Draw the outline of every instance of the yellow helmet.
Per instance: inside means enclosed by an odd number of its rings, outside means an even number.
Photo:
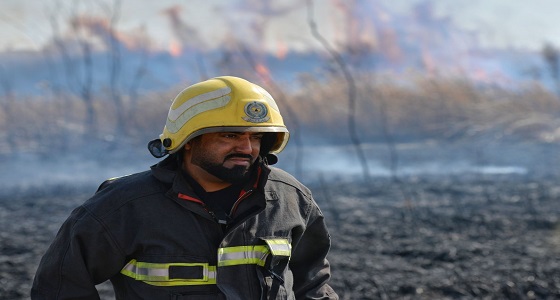
[[[270,94],[261,87],[241,78],[230,76],[224,76],[214,78],[189,86],[178,94],[173,101],[169,111],[165,127],[159,138],[152,141],[148,144],[149,151],[156,157],[160,157],[177,152],[190,140],[205,133],[220,132],[243,132],[247,131],[256,132],[274,133],[275,138],[268,142],[264,155],[271,153],[275,154],[281,152],[287,144],[289,137],[289,133],[284,123],[278,107]]]

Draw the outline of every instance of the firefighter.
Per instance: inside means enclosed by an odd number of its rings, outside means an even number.
[[[147,171],[105,181],[91,198],[71,213],[40,262],[31,291],[31,299],[100,299],[95,286],[110,279],[117,299],[337,299],[337,295],[329,285],[330,267],[326,257],[330,246],[330,237],[322,214],[308,189],[285,171],[269,166],[277,161],[276,154],[282,151],[290,137],[277,106],[271,95],[259,86],[238,77],[222,76],[192,85],[178,94],[172,103],[162,134],[147,145],[151,153],[162,160]]]

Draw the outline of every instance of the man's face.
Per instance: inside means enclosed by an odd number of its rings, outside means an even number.
[[[186,163],[199,168],[190,168],[191,172],[201,169],[211,175],[222,181],[233,183],[238,182],[244,179],[252,165],[258,157],[261,145],[262,133],[248,132],[222,132],[218,133],[211,133],[205,134],[189,142],[186,147]]]

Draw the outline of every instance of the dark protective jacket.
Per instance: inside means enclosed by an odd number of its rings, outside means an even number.
[[[326,257],[330,246],[330,239],[322,214],[308,189],[284,171],[259,163],[250,181],[231,210],[231,220],[221,222],[204,204],[191,189],[173,157],[169,157],[147,171],[104,182],[94,196],[72,212],[61,228],[52,244],[42,259],[36,274],[31,293],[32,299],[100,299],[94,286],[108,280],[112,282],[117,299],[339,299],[328,283],[330,270]]]

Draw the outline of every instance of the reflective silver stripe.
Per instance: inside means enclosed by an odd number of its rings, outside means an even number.
[[[263,245],[256,245],[252,246],[241,246],[222,248],[218,248],[218,267],[225,266],[239,265],[246,264],[254,264],[264,266],[266,258],[270,251],[267,246]]]
[[[206,101],[192,107],[190,107],[175,120],[167,119],[166,126],[167,130],[172,133],[176,133],[191,119],[200,113],[225,106],[229,103],[230,99],[229,95]]]
[[[135,275],[135,279],[146,279],[155,281],[160,280],[164,281],[168,279],[169,275],[169,265],[163,264],[159,264],[138,262],[135,260],[131,260],[123,269]]]
[[[162,286],[200,285],[216,284],[216,277],[217,275],[215,266],[210,266],[206,263],[155,263],[139,262],[133,259],[121,270],[121,274],[146,283],[151,285]],[[189,279],[181,278],[169,278],[169,268],[173,266],[182,267],[202,267],[202,277],[200,278]]]
[[[202,103],[206,101],[222,97],[230,93],[232,88],[226,86],[226,87],[209,92],[196,96],[186,101],[178,107],[174,109],[170,108],[168,115],[168,117],[171,121],[175,121],[185,112],[194,106]],[[178,98],[182,96],[186,89],[180,93],[176,97],[174,101]]]
[[[265,90],[261,87],[259,86],[255,86],[264,97],[265,100],[271,108],[272,108],[276,111],[279,112],[279,109],[276,103],[271,95]]]
[[[178,132],[188,121],[197,115],[203,112],[222,107],[228,104],[229,100],[230,100],[230,96],[225,96],[204,102],[186,111],[175,121],[168,119],[167,118],[166,127],[169,132],[174,133]]]
[[[216,284],[217,272],[216,266],[211,266],[206,263],[159,263],[139,262],[133,259],[122,268],[121,273],[136,280],[142,281],[148,284],[158,286],[204,285],[209,284]],[[287,239],[262,239],[266,241],[266,245],[239,246],[220,248],[218,250],[218,267],[253,264],[254,265],[264,266],[269,255],[290,257],[291,253],[291,245]],[[200,267],[202,270],[202,278],[169,278],[169,271],[170,267]]]
[[[276,256],[286,256],[290,257],[291,255],[291,245],[287,239],[264,239],[268,246],[272,254]]]

